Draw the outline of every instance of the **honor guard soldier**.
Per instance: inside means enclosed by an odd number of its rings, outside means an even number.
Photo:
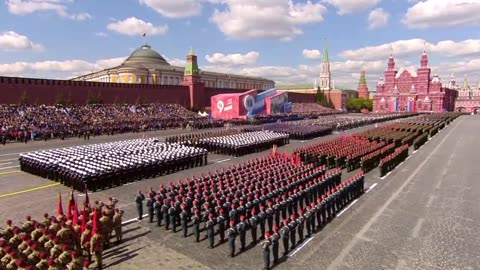
[[[316,206],[316,202],[312,201],[310,205],[310,209],[309,210],[311,214],[311,231],[314,232],[316,231],[317,227],[316,222],[316,218],[315,220],[317,210]]]
[[[230,223],[230,227],[227,231],[228,239],[228,244],[230,253],[230,257],[234,257],[235,255],[235,243],[237,234],[237,230],[235,225],[235,221],[231,219]]]
[[[257,242],[257,233],[258,219],[256,215],[256,211],[257,210],[253,209],[251,211],[251,217],[249,220],[250,229],[252,238],[252,242],[255,246]]]
[[[240,221],[237,226],[237,230],[240,237],[240,251],[244,252],[246,244],[246,235],[247,225],[245,221],[245,216],[243,215],[241,216],[240,217]]]
[[[259,214],[257,215],[259,224],[260,226],[261,235],[264,236],[266,231],[265,227],[266,219],[265,206],[262,206],[261,205]]]
[[[163,215],[162,214],[162,202],[160,201],[160,197],[161,196],[157,195],[155,201],[154,206],[153,206],[157,222],[157,226],[160,227],[161,227],[162,219]]]
[[[304,213],[305,222],[307,231],[307,237],[310,237],[312,233],[312,214],[310,206],[307,206],[306,211]]]
[[[304,238],[304,231],[305,223],[305,219],[303,215],[303,211],[300,209],[298,212],[299,215],[297,219],[297,225],[299,237],[299,241],[302,242],[303,242]]]
[[[266,218],[269,229],[269,231],[273,231],[273,224],[274,216],[274,212],[273,207],[272,209],[273,203],[271,202],[269,202],[269,206],[266,210],[265,215],[266,213]],[[277,223],[276,225],[278,226]]]
[[[163,218],[163,219],[165,222],[165,229],[168,230],[169,230],[170,221],[170,217],[168,213],[169,210],[168,199],[164,199],[163,206],[162,204],[161,210]]]
[[[225,241],[225,219],[223,215],[224,211],[225,210],[221,209],[219,210],[219,214],[216,221],[218,226],[218,232],[220,239],[220,241],[221,243]]]
[[[264,266],[263,270],[269,270],[270,268],[270,247],[272,244],[270,238],[271,236],[269,232],[265,233],[265,239],[262,243],[263,256]]]
[[[196,208],[195,213],[192,219],[193,223],[193,231],[196,243],[200,241],[200,222],[201,224],[200,210]]]
[[[290,227],[290,232],[291,246],[292,248],[296,246],[296,231],[297,227],[296,218],[295,214],[292,214],[291,219],[291,220],[288,226]]]
[[[283,242],[284,250],[283,255],[286,256],[289,250],[289,243],[290,233],[290,229],[288,225],[289,221],[286,218],[283,222],[283,226],[280,230],[280,234]]]
[[[277,264],[278,263],[279,253],[279,241],[280,237],[279,230],[278,226],[275,225],[273,229],[273,233],[271,236],[272,246],[273,260],[273,264]]]
[[[152,193],[149,193],[146,202],[147,212],[148,210],[149,223],[153,223],[154,215],[154,205],[155,201]]]
[[[138,220],[142,220],[143,218],[143,201],[145,200],[145,196],[143,194],[141,190],[138,190],[138,192],[136,196],[135,200],[138,216]]]
[[[173,228],[172,228],[174,233],[176,232],[177,222],[177,211],[175,207],[175,202],[173,201],[171,201],[171,206],[168,210],[168,213],[169,219],[171,223]]]
[[[214,249],[214,236],[215,232],[214,227],[215,223],[214,222],[214,215],[215,214],[211,213],[209,215],[209,219],[206,223],[205,226],[207,231],[207,235],[209,242],[208,248],[212,249],[213,247]]]
[[[186,204],[182,204],[182,211],[180,214],[181,223],[183,235],[183,237],[187,237],[187,232],[188,226],[189,216],[186,210]]]

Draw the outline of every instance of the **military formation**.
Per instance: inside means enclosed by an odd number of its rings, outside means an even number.
[[[259,126],[255,126],[249,127],[242,129],[245,131],[252,131],[269,130],[274,132],[283,133],[289,134],[290,139],[302,140],[306,140],[314,138],[328,135],[332,133],[332,128],[323,126],[315,125],[295,125],[290,122],[282,122],[284,123],[267,124]]]
[[[199,242],[205,233],[208,243],[207,248],[215,248],[226,241],[231,258],[246,250],[247,246],[261,244],[264,251],[265,269],[269,269],[271,261],[278,264],[281,245],[284,256],[302,241],[327,224],[349,202],[363,193],[364,177],[362,172],[342,183],[341,178],[341,168],[327,171],[325,166],[299,163],[296,157],[277,154],[258,158],[217,171],[190,178],[166,185],[162,184],[157,191],[151,186],[145,196],[140,189],[135,197],[139,219],[143,219],[143,207],[147,207],[148,221],[173,232],[178,232],[184,237],[189,236],[188,230],[193,230],[193,242]],[[247,243],[247,236],[251,239],[251,243]],[[270,261],[270,251],[273,259]]]
[[[64,213],[60,196],[56,216],[50,216],[47,212],[43,216],[43,220],[34,220],[28,215],[24,222],[17,226],[10,220],[6,220],[6,225],[0,233],[0,269],[11,269],[15,270],[26,269],[42,270],[63,269],[75,270],[96,269],[102,269],[103,251],[111,246],[114,241],[119,244],[122,240],[122,222],[123,210],[116,208],[117,199],[110,197],[107,203],[96,201],[91,206],[87,196],[83,205],[83,210],[79,211],[73,193],[68,203],[68,210]],[[113,235],[116,240],[111,240]]]
[[[289,143],[289,135],[285,133],[280,133],[268,131],[255,131],[217,137],[209,137],[202,139],[196,143],[197,147],[204,148],[213,153],[234,156],[241,156],[270,149],[274,145],[281,146]]]
[[[137,180],[154,177],[198,166],[206,165],[208,153],[205,149],[178,144],[169,144],[161,143],[156,139],[136,139],[109,143],[81,146],[24,153],[20,155],[20,170],[59,182],[82,192],[85,187],[94,191],[120,185]]]

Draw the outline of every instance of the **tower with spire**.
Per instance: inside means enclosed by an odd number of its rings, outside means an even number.
[[[361,98],[365,99],[369,99],[369,92],[367,83],[366,78],[366,71],[364,66],[363,65],[361,72],[358,88],[357,89],[358,93],[358,97]]]
[[[331,78],[331,74],[329,58],[328,49],[327,45],[325,42],[325,46],[321,68],[320,79],[320,90],[324,91],[328,91],[332,90]]]
[[[192,108],[197,104],[204,98],[205,93],[205,84],[201,81],[200,70],[198,66],[197,57],[192,47],[190,50],[188,54],[184,72],[184,79],[182,85],[189,87],[190,100]]]

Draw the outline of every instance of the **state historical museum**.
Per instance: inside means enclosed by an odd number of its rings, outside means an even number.
[[[455,89],[455,81],[452,76],[447,84],[443,84],[437,73],[431,78],[431,69],[428,65],[428,57],[424,49],[420,62],[420,67],[416,69],[403,67],[396,71],[394,57],[391,55],[388,62],[388,67],[384,74],[385,79],[381,78],[377,84],[377,91],[374,97],[374,112],[431,112],[454,111],[455,103],[458,93]]]

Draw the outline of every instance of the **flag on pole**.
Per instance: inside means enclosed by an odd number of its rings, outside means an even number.
[[[64,214],[63,211],[62,202],[61,193],[59,192],[58,202],[57,209],[57,216],[60,216]]]
[[[74,190],[72,189],[70,198],[68,202],[67,209],[67,219],[71,221],[73,208],[75,204],[74,194]]]
[[[82,233],[86,230],[87,220],[88,219],[87,214],[86,207],[84,206],[82,213],[82,218],[81,231]]]
[[[72,222],[73,226],[77,226],[78,224],[79,214],[77,202],[75,201],[74,205],[73,214],[73,218]]]

